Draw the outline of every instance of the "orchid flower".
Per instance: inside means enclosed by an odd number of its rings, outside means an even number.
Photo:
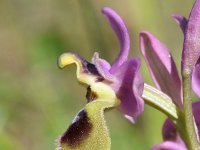
[[[182,64],[181,68],[182,76],[182,82],[179,77],[177,69],[169,50],[165,45],[158,40],[155,36],[148,32],[144,32],[140,33],[140,48],[141,52],[144,57],[146,62],[152,78],[157,88],[169,95],[179,111],[180,114],[184,116],[184,118],[181,123],[185,125],[187,129],[180,129],[179,127],[181,118],[179,118],[179,123],[173,120],[167,119],[163,127],[163,135],[164,143],[156,145],[151,150],[180,150],[195,149],[192,145],[197,144],[196,149],[199,149],[199,143],[198,138],[200,135],[200,101],[193,103],[193,107],[190,108],[191,104],[190,87],[192,86],[193,90],[199,98],[200,96],[200,0],[196,0],[190,15],[189,19],[179,15],[175,15],[173,16],[175,20],[180,26],[184,34],[184,39],[182,57]],[[180,132],[185,132],[189,135],[187,140],[183,142],[184,135]],[[196,138],[190,134],[194,131],[196,134]],[[187,131],[188,127],[190,127],[191,131]],[[194,117],[195,123],[192,121]],[[189,111],[192,110],[193,114]],[[194,144],[190,144],[193,142]],[[192,82],[192,84],[189,83]]]
[[[102,9],[102,13],[106,16],[111,26],[115,32],[119,40],[121,49],[118,56],[111,66],[105,59],[99,58],[99,54],[95,53],[92,59],[92,63],[87,61],[79,55],[71,53],[65,53],[61,55],[58,61],[59,67],[62,68],[72,64],[76,64],[77,69],[76,74],[78,81],[82,84],[87,86],[87,93],[86,97],[88,101],[87,105],[79,112],[74,120],[65,133],[59,138],[60,147],[64,149],[64,150],[69,149],[92,149],[103,150],[110,149],[110,140],[107,127],[106,126],[103,113],[105,109],[109,109],[113,107],[118,107],[121,112],[123,112],[125,117],[132,122],[135,122],[138,116],[143,112],[144,106],[144,102],[142,98],[144,83],[142,78],[139,72],[140,64],[140,59],[134,57],[128,58],[130,47],[130,41],[128,32],[125,24],[119,15],[115,11],[110,8],[106,7]]]

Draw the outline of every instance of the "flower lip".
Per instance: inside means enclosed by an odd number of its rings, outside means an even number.
[[[72,123],[66,132],[62,135],[60,139],[61,145],[63,144],[67,144],[72,149],[77,147],[78,146],[86,140],[90,134],[90,133],[92,129],[92,124],[90,123],[90,119],[88,117],[87,113],[84,109],[80,111],[73,122]]]
[[[88,103],[92,101],[97,99],[98,97],[98,96],[93,90],[92,92],[90,85],[89,87],[88,85],[87,90],[86,96]]]
[[[79,55],[72,53],[64,53],[59,57],[58,61],[58,65],[61,69],[67,66],[72,64],[76,64],[77,69],[76,74],[79,81],[81,83],[89,85],[93,83],[94,82],[99,81],[103,81],[104,79],[100,74],[96,68],[96,66],[94,64],[90,63],[84,59]]]
[[[91,63],[82,58],[80,55],[72,53],[63,53],[58,60],[58,65],[61,69],[65,67],[74,63],[77,65],[78,69],[83,69],[84,74],[85,73],[89,73],[97,76],[101,76],[94,64]]]

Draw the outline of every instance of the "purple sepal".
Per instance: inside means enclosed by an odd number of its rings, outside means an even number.
[[[192,86],[193,90],[199,98],[200,96],[200,57],[196,65],[195,66],[195,67],[192,74]]]
[[[120,44],[121,49],[119,54],[115,61],[114,62],[111,68],[110,72],[113,72],[121,65],[127,60],[129,52],[130,46],[130,40],[127,28],[124,22],[120,16],[113,10],[111,8],[105,7],[102,9],[102,13],[107,17],[110,24],[118,37]]]
[[[180,108],[182,108],[181,89],[181,83],[175,64],[171,55],[167,47],[156,38],[155,36],[148,32],[144,32],[140,33],[140,48],[141,52],[144,57],[149,70],[152,78],[157,87],[157,88],[161,89],[164,93],[168,94]]]
[[[118,98],[121,100],[120,111],[124,112],[126,118],[132,122],[133,123],[134,123],[137,117],[143,112],[144,108],[144,102],[142,98],[143,89],[144,87],[144,83],[140,74],[139,75],[140,60],[137,58],[130,58],[116,70],[114,75],[118,80],[119,81],[111,85],[116,92]]]
[[[175,125],[174,125],[170,119],[166,119],[166,120],[163,126],[162,130],[163,140],[166,141],[171,141],[184,145],[184,143],[180,137],[180,136],[177,130],[176,129]]]
[[[109,81],[114,82],[116,79],[109,71],[111,67],[110,65],[106,60],[99,58],[99,54],[97,52],[95,53],[94,54],[94,55],[92,59],[93,64],[95,65],[100,75],[105,79]]]
[[[190,14],[190,16],[188,20],[187,26],[185,30],[184,42],[183,46],[182,59],[182,72],[184,71],[191,72],[194,68],[196,63],[199,58],[200,54],[200,8],[200,0],[196,0],[195,4],[194,5]]]

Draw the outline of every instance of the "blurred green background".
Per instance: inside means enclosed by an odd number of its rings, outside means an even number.
[[[46,150],[55,149],[56,145],[56,140],[66,129],[78,111],[85,105],[86,101],[85,97],[86,89],[82,87],[77,83],[74,66],[61,70],[57,66],[57,59],[60,54],[67,51],[78,53],[90,61],[94,52],[98,51],[101,57],[112,63],[119,51],[119,45],[114,33],[100,11],[102,7],[109,6],[116,10],[124,19],[128,27],[131,38],[131,50],[130,55],[140,56],[138,45],[138,35],[140,31],[146,30],[152,32],[162,41],[167,44],[178,66],[180,66],[180,62],[183,37],[181,31],[178,26],[172,19],[171,14],[177,13],[188,16],[190,10],[194,1],[184,0],[180,1],[170,0],[114,0],[116,1],[107,0],[95,1],[89,0],[0,0],[0,150]],[[153,145],[162,141],[161,130],[165,116],[159,112],[147,106],[146,105],[144,114],[138,118],[137,124],[132,125],[116,110],[111,111],[106,114],[106,119],[109,127],[112,140],[112,150],[147,150]],[[141,71],[146,82],[152,84],[148,71],[143,61]]]

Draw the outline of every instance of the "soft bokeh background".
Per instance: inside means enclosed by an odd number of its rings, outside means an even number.
[[[46,150],[55,149],[55,139],[64,132],[77,112],[85,105],[86,101],[85,96],[86,90],[77,83],[74,66],[61,70],[57,66],[57,59],[60,54],[66,51],[78,53],[87,59],[90,60],[94,52],[98,51],[102,57],[112,62],[119,51],[119,45],[114,33],[100,11],[103,6],[109,6],[116,10],[124,19],[130,32],[131,40],[131,55],[140,56],[138,48],[138,35],[140,31],[147,30],[153,33],[162,41],[167,44],[175,58],[177,65],[180,66],[180,57],[183,37],[181,31],[178,26],[171,18],[171,14],[179,13],[187,17],[194,1],[184,0],[180,1],[176,0],[114,0],[116,1],[107,0],[96,1],[88,0],[0,0],[0,150]],[[112,150],[148,150],[152,145],[162,141],[161,130],[165,116],[159,112],[146,105],[144,114],[139,118],[136,125],[131,124],[116,110],[111,111],[106,114],[106,119],[109,127],[112,140]],[[146,82],[152,84],[149,74],[143,61],[141,71]]]

